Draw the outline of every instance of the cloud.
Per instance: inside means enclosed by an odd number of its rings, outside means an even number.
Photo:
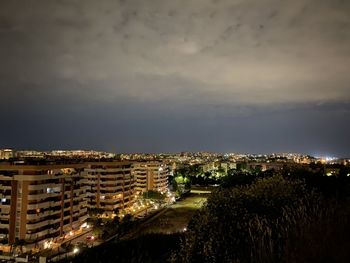
[[[153,79],[152,84],[165,78],[169,80],[165,88],[174,89],[178,87],[176,81],[181,78],[183,82],[197,83],[192,89],[197,93],[219,93],[223,101],[254,104],[289,102],[330,101],[350,99],[349,89],[350,37],[346,33],[350,29],[349,4],[345,1],[243,1],[194,1],[119,1],[86,1],[82,2],[72,1],[42,2],[34,8],[29,4],[18,10],[15,3],[4,9],[11,14],[12,21],[7,18],[1,23],[3,28],[22,28],[21,35],[16,35],[22,43],[17,43],[18,47],[6,47],[12,56],[16,56],[19,48],[25,48],[24,55],[24,64],[35,63],[26,73],[34,78],[40,78],[44,75],[53,76],[57,79],[70,79],[79,83],[104,82],[115,83],[115,90],[98,86],[95,91],[108,96],[119,95],[122,89],[125,96],[134,96],[135,88],[140,96],[140,100],[148,99],[145,91],[158,91],[152,86],[140,85],[146,76]],[[7,34],[7,38],[16,37]],[[6,16],[4,10],[2,16]]]

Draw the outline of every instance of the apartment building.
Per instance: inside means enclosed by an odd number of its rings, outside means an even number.
[[[168,178],[170,174],[170,170],[169,166],[160,161],[148,161],[146,162],[138,162],[134,163],[133,167],[133,171],[136,181],[136,186],[135,188],[138,193],[146,192],[152,190],[152,191],[167,192],[168,190]]]
[[[135,197],[135,180],[132,171],[132,163],[127,161],[113,161],[109,162],[105,162],[87,163],[85,170],[88,206],[91,208],[98,208],[103,209],[106,215],[112,215],[116,209],[123,210],[133,204]]]
[[[12,149],[0,149],[0,160],[4,159],[7,160],[14,157],[15,155],[15,151]]]
[[[274,169],[275,171],[279,171],[283,169],[283,167],[287,165],[287,163],[271,162],[256,162],[252,163],[247,163],[247,168],[251,170],[257,169],[263,171]]]
[[[78,229],[86,222],[87,216],[86,185],[84,181],[84,164],[50,164],[30,165],[22,164],[18,165],[0,164],[0,231],[2,234],[0,241],[4,244],[13,244],[16,239],[23,240],[30,244],[40,247],[44,245],[45,240],[49,240],[63,236],[73,230]]]

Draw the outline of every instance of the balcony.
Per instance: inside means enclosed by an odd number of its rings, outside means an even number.
[[[58,215],[60,212],[60,210],[52,211],[53,210],[49,210],[44,212],[40,212],[37,214],[27,214],[27,220],[33,220],[42,218],[53,215]]]
[[[2,222],[0,225],[0,229],[9,229],[9,223],[7,224],[2,224]]]
[[[33,230],[46,226],[51,224],[51,220],[49,219],[47,219],[36,223],[30,224],[32,223],[27,223],[26,226],[27,226],[27,230]]]
[[[61,184],[59,183],[54,184],[52,183],[49,183],[45,184],[41,184],[33,185],[29,185],[28,188],[29,191],[34,190],[42,190],[46,191],[47,188],[52,188],[61,186]]]
[[[32,201],[35,200],[40,200],[45,199],[51,197],[58,197],[62,194],[58,193],[44,193],[40,194],[36,194],[32,195],[33,194],[28,195],[28,200]]]

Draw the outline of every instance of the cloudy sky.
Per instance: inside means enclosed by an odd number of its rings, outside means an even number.
[[[14,1],[0,0],[0,147],[13,147],[19,149],[93,149],[117,152],[207,151],[260,153],[267,152],[298,152],[322,155],[350,156],[350,1],[346,0],[101,0],[41,0]]]

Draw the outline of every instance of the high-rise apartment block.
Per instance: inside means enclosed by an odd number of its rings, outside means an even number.
[[[135,179],[132,173],[132,162],[123,162],[115,161],[113,162],[104,162],[88,163],[86,169],[85,168],[87,191],[87,198],[89,207],[103,209],[106,214],[109,215],[113,214],[116,209],[122,210],[133,204],[135,195],[134,194]]]
[[[153,190],[165,193],[168,189],[169,167],[161,162],[153,161],[134,163],[127,161],[84,162],[78,163],[66,160],[62,162],[58,161],[53,162],[37,161],[34,165],[23,161],[12,164],[6,162],[0,163],[0,250],[9,245],[13,244],[17,240],[25,240],[27,248],[38,247],[45,247],[45,243],[54,242],[73,233],[86,225],[88,214],[88,208],[98,208],[106,216],[111,216],[118,211],[128,210],[134,203],[137,191],[142,192]]]
[[[10,244],[14,243],[16,239],[24,241],[40,246],[45,240],[62,236],[72,230],[77,229],[87,221],[87,214],[86,187],[84,183],[84,164],[72,164],[18,165],[0,164],[0,231],[8,236],[6,241]]]
[[[133,170],[136,181],[136,191],[139,193],[150,191],[150,190],[155,191],[162,192],[164,193],[168,191],[168,178],[170,174],[170,170],[169,166],[160,161],[148,161],[146,162],[137,162],[133,164],[134,169]]]

